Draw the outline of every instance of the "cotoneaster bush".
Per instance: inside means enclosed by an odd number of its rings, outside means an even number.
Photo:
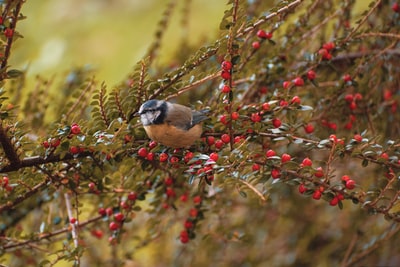
[[[75,266],[132,266],[137,263],[146,266],[262,266],[312,266],[397,265],[400,261],[397,255],[400,214],[400,141],[400,89],[399,40],[400,16],[397,2],[380,0],[366,4],[359,1],[229,1],[221,20],[218,40],[209,40],[203,47],[182,47],[165,67],[155,63],[166,30],[175,5],[168,5],[147,53],[119,85],[107,85],[85,68],[72,70],[74,79],[56,89],[70,94],[61,103],[39,90],[50,84],[39,78],[35,89],[23,87],[24,73],[8,65],[14,42],[24,34],[18,32],[17,22],[21,20],[24,0],[2,2],[1,30],[1,123],[0,242],[1,264],[13,266],[53,266],[66,262]],[[204,135],[193,147],[178,149],[167,148],[148,139],[137,118],[130,119],[144,101],[152,98],[174,100],[196,109],[210,108],[210,118],[204,124]],[[13,96],[20,85],[29,99],[24,103]],[[54,106],[56,121],[50,122],[45,119],[47,106]],[[190,0],[184,13],[189,19]]]

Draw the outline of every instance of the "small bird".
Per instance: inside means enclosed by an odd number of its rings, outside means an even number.
[[[185,148],[190,146],[201,137],[202,131],[201,122],[208,118],[206,115],[208,110],[195,111],[185,106],[161,100],[156,100],[149,100],[142,104],[137,114],[140,115],[141,121],[148,136],[153,140],[166,146],[174,148]]]

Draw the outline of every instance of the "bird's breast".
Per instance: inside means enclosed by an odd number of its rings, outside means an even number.
[[[194,142],[200,138],[202,133],[202,126],[199,124],[194,126],[187,131],[177,128],[171,125],[165,124],[160,124],[156,125],[151,125],[143,126],[148,136],[153,140],[166,146],[174,148],[183,148],[191,146]]]

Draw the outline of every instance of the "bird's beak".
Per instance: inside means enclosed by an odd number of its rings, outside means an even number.
[[[138,112],[134,112],[136,113],[132,113],[129,117],[128,123],[130,121],[135,117],[139,117],[140,115],[140,113]]]

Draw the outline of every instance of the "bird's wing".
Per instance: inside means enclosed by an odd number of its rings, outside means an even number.
[[[203,110],[199,111],[192,111],[192,123],[191,127],[192,127],[197,124],[209,118],[208,117],[206,114],[210,111],[206,109]]]
[[[189,108],[185,106],[177,104],[174,104],[174,108],[168,108],[167,123],[181,129],[186,130],[190,129],[192,126],[192,110]]]

